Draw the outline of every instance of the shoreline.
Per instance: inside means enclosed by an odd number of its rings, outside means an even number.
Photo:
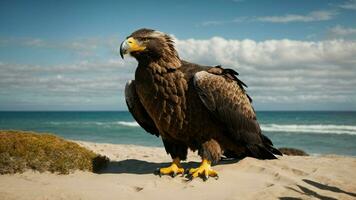
[[[178,176],[174,178],[167,176],[157,177],[152,173],[156,168],[169,166],[171,159],[166,153],[163,147],[149,147],[134,145],[122,145],[106,143],[97,143],[81,141],[73,141],[97,153],[108,156],[111,161],[108,168],[98,173],[77,171],[68,175],[60,175],[28,171],[22,174],[0,175],[0,199],[108,199],[152,199],[162,198],[179,199],[186,198],[209,199],[289,199],[295,198],[308,199],[321,198],[328,199],[356,199],[356,175],[354,171],[356,167],[356,158],[349,156],[332,155],[310,156],[283,156],[276,160],[259,160],[252,158],[245,158],[237,162],[221,162],[213,168],[219,173],[220,179],[216,180],[212,178],[205,182],[200,179],[195,179],[189,182],[184,177]],[[200,157],[193,153],[189,152],[187,161],[182,164],[184,168],[199,166]]]
[[[164,146],[143,145],[137,144],[123,144],[117,143],[99,142],[95,142],[83,140],[70,140],[70,139],[67,141],[71,141],[79,144],[92,150],[97,148],[92,148],[96,146],[95,145],[91,146],[91,144],[101,145],[106,146],[115,145],[131,147],[154,148],[155,149],[163,149],[164,152]],[[330,154],[326,153],[315,153],[305,152],[309,154],[308,156],[317,157],[334,157],[332,156],[341,157],[347,157],[356,158],[356,155],[335,154],[333,153]],[[189,154],[195,154],[198,152],[194,152],[190,150],[188,150]],[[285,147],[283,146],[283,148],[289,148],[289,147]],[[304,148],[299,150],[303,150],[304,152]],[[282,148],[282,147],[276,147],[278,148]],[[293,147],[291,147],[291,148],[295,148]],[[96,152],[99,153],[101,152]]]

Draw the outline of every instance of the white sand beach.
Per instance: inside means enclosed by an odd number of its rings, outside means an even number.
[[[184,177],[178,176],[174,178],[167,176],[158,177],[152,173],[156,168],[168,166],[170,162],[170,156],[166,154],[163,148],[148,147],[129,145],[102,144],[76,141],[80,144],[96,152],[109,157],[111,161],[108,168],[100,173],[83,172],[77,171],[68,175],[60,175],[28,171],[22,174],[6,175],[0,175],[0,199],[34,199],[38,200],[53,199],[67,199],[71,200],[80,199],[96,200],[101,199],[148,199],[167,199],[171,200],[178,199],[279,199],[356,199],[356,158],[332,155],[316,156],[283,156],[276,160],[258,160],[251,158],[246,158],[237,162],[225,161],[213,167],[218,171],[220,178],[216,180],[212,178],[205,182],[201,179],[196,179],[189,181]],[[195,153],[190,153],[188,159],[184,164],[185,168],[198,166],[200,159]]]

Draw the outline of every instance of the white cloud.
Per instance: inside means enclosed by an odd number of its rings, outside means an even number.
[[[218,21],[220,20],[212,20],[210,21],[206,21],[201,24],[203,26],[210,26],[221,25],[229,23],[231,23],[231,21],[226,21],[222,20]]]
[[[245,22],[251,21],[255,21],[254,20],[253,18],[245,17],[239,17],[235,18],[231,20],[216,20],[206,21],[200,24],[203,26],[213,26],[229,24]]]
[[[236,69],[240,74],[240,78],[249,86],[248,91],[254,99],[258,109],[268,109],[271,104],[277,109],[282,104],[288,104],[292,110],[294,105],[302,109],[313,109],[309,105],[324,105],[324,109],[337,109],[339,105],[349,108],[356,109],[356,92],[354,88],[356,84],[356,41],[336,40],[329,40],[316,42],[289,40],[268,40],[259,42],[252,40],[230,40],[219,37],[215,37],[205,40],[190,39],[184,40],[175,39],[179,55],[183,59],[203,65],[220,65],[224,67]],[[25,100],[26,105],[30,103],[39,105],[55,103],[65,105],[117,105],[122,109],[126,108],[123,95],[123,89],[127,80],[135,78],[133,74],[137,63],[132,59],[121,60],[118,55],[110,57],[105,61],[84,60],[78,63],[46,66],[42,65],[29,65],[0,62],[0,101],[7,102]],[[40,39],[36,44],[41,44]]]
[[[110,59],[105,62],[95,62],[83,61],[79,63],[72,64],[47,66],[43,65],[29,65],[5,63],[0,63],[0,105],[5,106],[3,101],[9,98],[22,104],[41,105],[67,105],[74,104],[79,106],[92,104],[97,105],[103,104],[118,105],[124,108],[123,88],[127,80],[132,79],[135,66],[132,59],[125,62],[118,58],[116,59]]]
[[[339,5],[339,7],[345,9],[356,10],[356,0],[350,0],[343,3],[344,4]]]
[[[232,24],[246,22],[258,22],[279,23],[283,23],[302,22],[306,22],[325,21],[333,19],[338,13],[335,11],[321,10],[317,10],[319,11],[313,11],[309,13],[304,15],[300,14],[288,14],[284,15],[268,16],[257,16],[253,17],[241,16],[233,19],[227,20],[214,20],[206,21],[201,23],[201,26],[214,26]]]
[[[221,65],[225,67],[236,69],[240,74],[241,79],[249,85],[248,89],[257,104],[271,103],[278,106],[276,103],[291,103],[297,105],[303,105],[323,103],[343,103],[355,109],[356,91],[353,86],[356,85],[356,41],[334,40],[329,40],[317,42],[286,40],[269,40],[258,42],[251,40],[229,40],[219,37],[215,37],[208,40],[197,40],[193,39],[185,40],[177,40],[177,47],[180,53],[181,58],[194,62],[207,65]]]
[[[47,40],[36,38],[0,38],[0,46],[6,47],[11,46],[15,46],[35,48],[41,48],[61,50],[68,52],[68,51],[85,57],[92,56],[96,53],[102,48],[110,48],[114,49],[119,42],[117,37],[108,37],[106,38],[95,37],[91,38],[81,38],[74,40],[66,40],[62,41],[56,40]]]
[[[345,36],[356,35],[356,28],[349,28],[338,25],[334,27],[329,30],[329,34],[330,32],[331,36],[336,37],[341,37]]]
[[[197,40],[193,39],[183,40],[177,40],[177,46],[183,57],[190,57],[198,61],[211,63],[216,62],[216,64],[222,63],[229,65],[237,66],[241,64],[249,66],[262,66],[271,68],[284,66],[287,65],[299,65],[299,68],[304,68],[310,66],[333,65],[333,63],[348,65],[355,64],[356,43],[342,40],[332,40],[317,42],[289,40],[288,39],[280,40],[269,40],[258,42],[249,39],[243,40],[229,40],[219,37],[214,37],[208,40]]]
[[[289,14],[281,16],[269,16],[257,17],[256,21],[266,22],[277,23],[281,23],[300,22],[306,22],[323,21],[330,20],[334,18],[337,14],[335,11],[331,11],[321,10],[319,11],[313,11],[305,15]]]

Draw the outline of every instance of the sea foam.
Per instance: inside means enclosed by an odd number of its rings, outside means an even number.
[[[117,124],[130,127],[139,127],[140,125],[135,121],[118,121]]]
[[[290,132],[301,133],[332,134],[343,134],[356,135],[356,126],[346,125],[342,125],[322,124],[314,124],[310,125],[300,124],[282,124],[284,125],[278,124],[261,124],[261,128],[263,131],[272,132]]]
[[[291,132],[295,133],[326,134],[343,134],[356,135],[356,126],[348,125],[321,124],[275,124],[260,124],[262,131],[273,132]],[[114,121],[108,122],[88,121],[82,122],[78,121],[68,122],[53,122],[53,121],[49,123],[56,126],[65,125],[87,125],[106,126],[104,127],[111,126],[140,127],[140,125],[135,121]]]

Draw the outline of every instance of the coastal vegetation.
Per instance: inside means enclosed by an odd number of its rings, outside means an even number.
[[[35,170],[41,172],[49,171],[49,172],[61,174],[67,174],[77,170],[81,170],[95,172],[106,166],[109,161],[110,160],[106,157],[95,153],[75,143],[50,134],[40,134],[33,132],[10,130],[0,130],[0,174],[15,173],[21,173],[27,170]]]

